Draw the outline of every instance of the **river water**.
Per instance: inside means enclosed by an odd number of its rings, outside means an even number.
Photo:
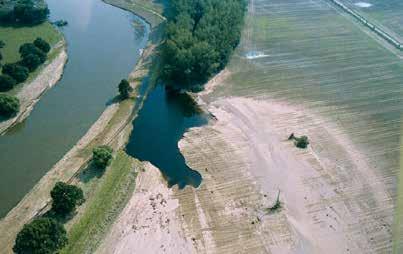
[[[37,104],[28,119],[0,138],[0,217],[4,216],[35,184],[85,133],[101,114],[107,103],[116,95],[118,82],[129,75],[139,56],[139,49],[144,48],[149,32],[149,26],[132,14],[106,4],[98,0],[47,0],[51,13],[51,20],[65,19],[70,24],[62,29],[67,41],[69,58],[63,77],[54,88],[47,92]]]

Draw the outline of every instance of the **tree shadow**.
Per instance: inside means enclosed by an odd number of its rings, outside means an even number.
[[[100,168],[96,167],[94,163],[90,163],[80,174],[78,177],[80,181],[84,183],[88,183],[90,181],[94,178],[101,178],[105,172],[105,169]]]
[[[69,214],[64,216],[62,215],[57,214],[56,212],[51,209],[41,216],[43,218],[48,218],[53,219],[61,223],[62,224],[64,224],[71,220],[73,218],[74,218],[77,213],[77,211],[76,210]]]
[[[105,105],[108,106],[118,103],[119,103],[123,100],[122,99],[120,95],[117,95],[107,101]]]

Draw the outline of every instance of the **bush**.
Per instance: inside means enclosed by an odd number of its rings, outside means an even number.
[[[295,142],[296,147],[304,149],[309,145],[308,137],[306,136],[302,136],[298,138],[296,137],[294,138],[295,140],[294,144]]]
[[[113,150],[108,146],[102,146],[95,148],[93,151],[93,161],[97,168],[106,168],[109,164],[112,158],[112,154]]]
[[[17,113],[19,110],[20,104],[18,98],[16,98],[16,97],[4,94],[1,94],[0,97],[0,116],[6,117],[10,117]]]
[[[51,192],[52,202],[52,209],[57,215],[65,216],[69,214],[75,210],[76,206],[81,204],[84,200],[83,191],[79,188],[73,185],[71,185],[61,182],[57,182]]]
[[[62,248],[66,245],[68,241],[66,231],[61,223],[49,218],[41,218],[33,220],[30,224],[25,224],[22,230],[18,234],[16,238],[15,243],[13,250],[16,254],[49,254],[54,253],[58,250]]]
[[[8,75],[0,75],[0,92],[4,92],[10,90],[16,85],[16,81],[11,77]]]
[[[28,68],[25,67],[15,63],[11,63],[13,64],[5,64],[2,69],[2,73],[10,76],[18,83],[24,82],[28,77],[29,76],[29,72]]]
[[[48,42],[47,42],[41,38],[37,37],[33,43],[35,46],[44,52],[47,53],[49,52],[51,48]]]
[[[120,95],[122,99],[127,99],[129,97],[129,93],[130,93],[132,89],[129,83],[126,79],[123,79],[119,84],[118,88],[119,90]]]

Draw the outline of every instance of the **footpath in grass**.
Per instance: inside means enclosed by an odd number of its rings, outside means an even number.
[[[68,235],[69,243],[60,253],[93,253],[101,241],[107,231],[124,207],[134,190],[136,174],[136,168],[141,166],[123,151],[119,150],[111,164],[104,172],[101,172],[90,165],[79,177],[80,181],[79,185],[85,192],[86,202],[77,215],[76,221],[73,221]]]

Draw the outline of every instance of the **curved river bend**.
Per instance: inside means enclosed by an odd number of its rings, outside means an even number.
[[[35,184],[85,133],[101,114],[107,102],[116,95],[118,82],[129,74],[139,57],[139,50],[146,45],[149,28],[142,20],[127,12],[103,3],[99,0],[47,0],[51,13],[51,20],[64,19],[68,21],[69,25],[63,29],[68,45],[69,60],[66,66],[62,80],[42,97],[27,120],[0,138],[0,217],[4,216]],[[133,22],[141,24],[134,27]]]

